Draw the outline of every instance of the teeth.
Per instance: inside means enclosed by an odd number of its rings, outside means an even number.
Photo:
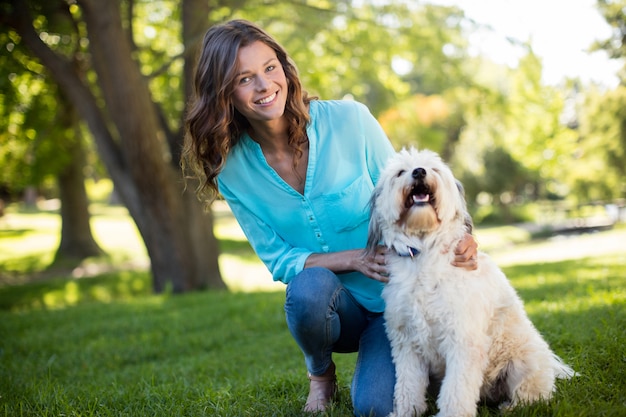
[[[418,195],[412,195],[414,203],[419,203],[428,202],[429,200],[429,195],[427,194],[422,194]]]
[[[266,104],[272,101],[273,101],[276,96],[276,93],[275,93],[270,96],[266,98],[262,99],[258,101],[257,102],[257,103],[262,104]]]

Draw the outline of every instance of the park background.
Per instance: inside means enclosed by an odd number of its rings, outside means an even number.
[[[626,75],[623,71],[625,18],[623,1],[597,1],[590,19],[604,19],[607,31],[587,45],[579,45],[591,56],[607,56],[607,67],[616,69],[609,80],[583,76],[547,77],[539,51],[532,38],[509,37],[448,2],[395,1],[199,1],[28,1],[1,1],[0,112],[0,411],[7,415],[297,415],[307,393],[302,358],[286,329],[282,304],[284,286],[274,283],[253,253],[225,204],[218,200],[207,213],[195,197],[191,180],[185,189],[178,165],[184,111],[198,42],[209,25],[240,16],[262,25],[287,48],[299,69],[305,89],[323,99],[353,99],[365,103],[382,124],[396,149],[413,144],[440,152],[464,184],[479,243],[502,266],[521,295],[534,322],[556,350],[582,374],[561,386],[554,401],[514,411],[516,415],[623,415],[625,409],[626,248],[624,201],[626,190]],[[348,388],[354,356],[344,354],[339,360],[343,396],[330,415],[350,415]],[[576,35],[559,22],[569,16],[565,3],[560,14],[553,14],[553,30],[564,46]],[[500,60],[484,39],[496,39],[513,50],[515,59]],[[536,2],[528,3],[539,17],[545,10]],[[483,416],[496,413],[483,406]]]

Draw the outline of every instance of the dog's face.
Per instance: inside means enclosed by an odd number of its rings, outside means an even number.
[[[370,240],[377,238],[390,247],[392,239],[396,239],[398,233],[408,236],[422,236],[435,230],[444,222],[448,222],[465,213],[465,204],[462,193],[450,169],[436,153],[427,150],[419,151],[413,149],[401,151],[391,158],[381,176],[372,196],[371,203]]]

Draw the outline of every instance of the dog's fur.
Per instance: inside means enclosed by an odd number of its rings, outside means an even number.
[[[478,252],[478,270],[468,270],[452,265],[455,247],[467,232],[471,220],[468,215],[462,189],[449,168],[435,152],[411,150],[403,150],[392,158],[384,170],[371,198],[371,215],[367,250],[372,254],[380,243],[390,249],[386,257],[391,279],[382,292],[386,303],[385,318],[397,375],[394,397],[394,417],[420,416],[427,409],[426,394],[430,376],[442,382],[438,398],[439,416],[462,417],[475,415],[480,398],[512,407],[516,405],[549,398],[555,389],[555,378],[568,378],[575,373],[555,355],[526,315],[522,302],[502,272],[486,254]]]

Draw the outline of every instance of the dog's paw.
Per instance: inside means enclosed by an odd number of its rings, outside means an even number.
[[[427,407],[420,407],[415,406],[411,407],[407,407],[403,408],[402,407],[394,409],[394,411],[387,417],[421,417],[424,412],[425,412]]]
[[[449,411],[445,412],[441,411],[435,415],[430,417],[475,417],[477,413],[473,412],[465,412],[449,410]]]
[[[396,411],[395,411],[390,414],[386,417],[420,417],[421,415],[420,413],[416,413],[415,411],[407,413],[403,413]]]
[[[506,402],[502,402],[498,407],[499,412],[504,413],[510,412],[514,407],[515,409],[515,404],[511,401],[504,401]]]

